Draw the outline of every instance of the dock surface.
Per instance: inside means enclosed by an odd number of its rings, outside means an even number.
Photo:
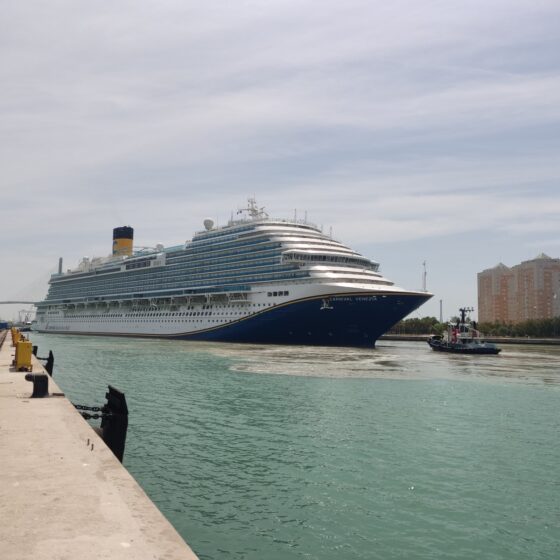
[[[45,398],[30,398],[33,387],[31,382],[25,380],[26,372],[16,372],[12,364],[14,349],[9,332],[0,350],[0,520],[0,559],[5,560],[90,560],[149,560],[196,560],[196,556],[92,428],[81,416],[65,396],[52,396],[63,391],[49,378],[49,396]],[[33,373],[45,372],[40,362],[33,357]]]

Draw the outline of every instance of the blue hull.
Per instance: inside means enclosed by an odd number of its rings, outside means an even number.
[[[432,296],[428,294],[390,294],[384,295],[352,294],[329,297],[328,308],[324,306],[322,297],[298,301],[276,307],[224,326],[196,333],[182,333],[168,338],[209,341],[276,344],[369,347],[374,346],[377,339],[400,320],[416,309]]]

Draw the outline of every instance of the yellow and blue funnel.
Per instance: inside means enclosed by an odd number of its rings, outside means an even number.
[[[133,235],[134,231],[132,227],[128,226],[113,228],[113,250],[112,252],[113,256],[132,256],[133,252]]]

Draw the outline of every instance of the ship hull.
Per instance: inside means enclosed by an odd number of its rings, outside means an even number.
[[[187,332],[157,332],[157,328],[152,332],[82,331],[77,325],[61,328],[38,328],[38,332],[46,332],[56,334],[74,334],[113,336],[126,336],[224,342],[336,346],[371,347],[375,345],[376,340],[397,322],[423,304],[431,295],[420,293],[380,294],[368,294],[361,293],[314,297],[285,303],[216,327]]]
[[[397,322],[425,302],[427,298],[424,294],[404,297],[355,295],[353,296],[334,296],[325,306],[322,299],[312,299],[274,308],[256,316],[248,318],[218,329],[199,333],[185,333],[174,338],[212,341],[275,344],[370,347],[375,344],[376,340]]]
[[[438,340],[430,340],[427,341],[429,345],[434,351],[439,352],[458,354],[485,355],[496,355],[500,353],[501,349],[492,344],[487,344],[483,343],[473,344],[449,343]]]

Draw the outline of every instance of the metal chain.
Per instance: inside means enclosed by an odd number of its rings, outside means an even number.
[[[86,410],[96,412],[103,412],[103,407],[98,407],[94,406],[92,407],[84,405],[74,404],[74,407],[79,410]]]
[[[111,417],[114,415],[112,413],[94,414],[90,414],[86,412],[82,412],[81,414],[83,418],[87,420],[92,419],[101,419]]]
[[[113,412],[109,412],[106,407],[90,406],[75,404],[73,402],[73,405],[77,410],[82,411],[88,411],[96,413],[91,415],[89,412],[81,412],[82,417],[87,420],[92,419],[98,419],[109,418],[117,415]]]

